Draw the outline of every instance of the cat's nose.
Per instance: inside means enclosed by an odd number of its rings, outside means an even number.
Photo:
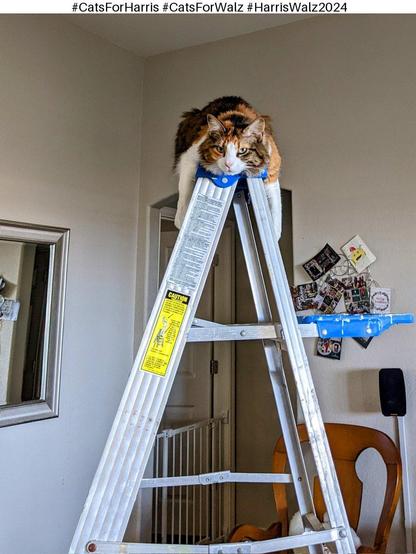
[[[225,165],[227,169],[231,169],[232,165],[232,162],[230,161],[225,161]]]

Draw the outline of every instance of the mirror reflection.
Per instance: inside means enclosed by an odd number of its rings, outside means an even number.
[[[8,240],[0,240],[0,405],[13,405],[43,399],[43,385],[44,379],[42,373],[45,344],[45,332],[47,321],[48,287],[51,257],[51,245],[43,243],[23,242]]]

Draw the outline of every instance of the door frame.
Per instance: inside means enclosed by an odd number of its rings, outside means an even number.
[[[146,245],[147,259],[145,281],[144,314],[143,313],[144,323],[146,323],[149,317],[159,289],[159,269],[160,247],[161,223],[163,219],[168,219],[173,221],[176,213],[176,209],[169,207],[158,208],[153,206],[148,208],[148,215],[146,229],[147,244]]]

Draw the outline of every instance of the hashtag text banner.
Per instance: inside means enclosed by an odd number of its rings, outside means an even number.
[[[144,3],[131,1],[117,2],[109,2],[58,0],[5,0],[0,3],[0,13],[46,13],[107,14],[197,14],[203,15],[216,14],[290,14],[294,15],[371,13],[416,13],[416,0],[397,0],[393,3],[389,0],[342,0],[329,2],[297,1],[274,2],[267,0],[243,0],[239,2],[214,0],[198,1],[187,1],[179,0],[175,1],[157,0]]]

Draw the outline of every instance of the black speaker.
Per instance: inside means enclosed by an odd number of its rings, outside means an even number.
[[[398,368],[384,368],[379,371],[379,389],[381,409],[384,416],[406,416],[406,395],[404,378],[402,370]]]

